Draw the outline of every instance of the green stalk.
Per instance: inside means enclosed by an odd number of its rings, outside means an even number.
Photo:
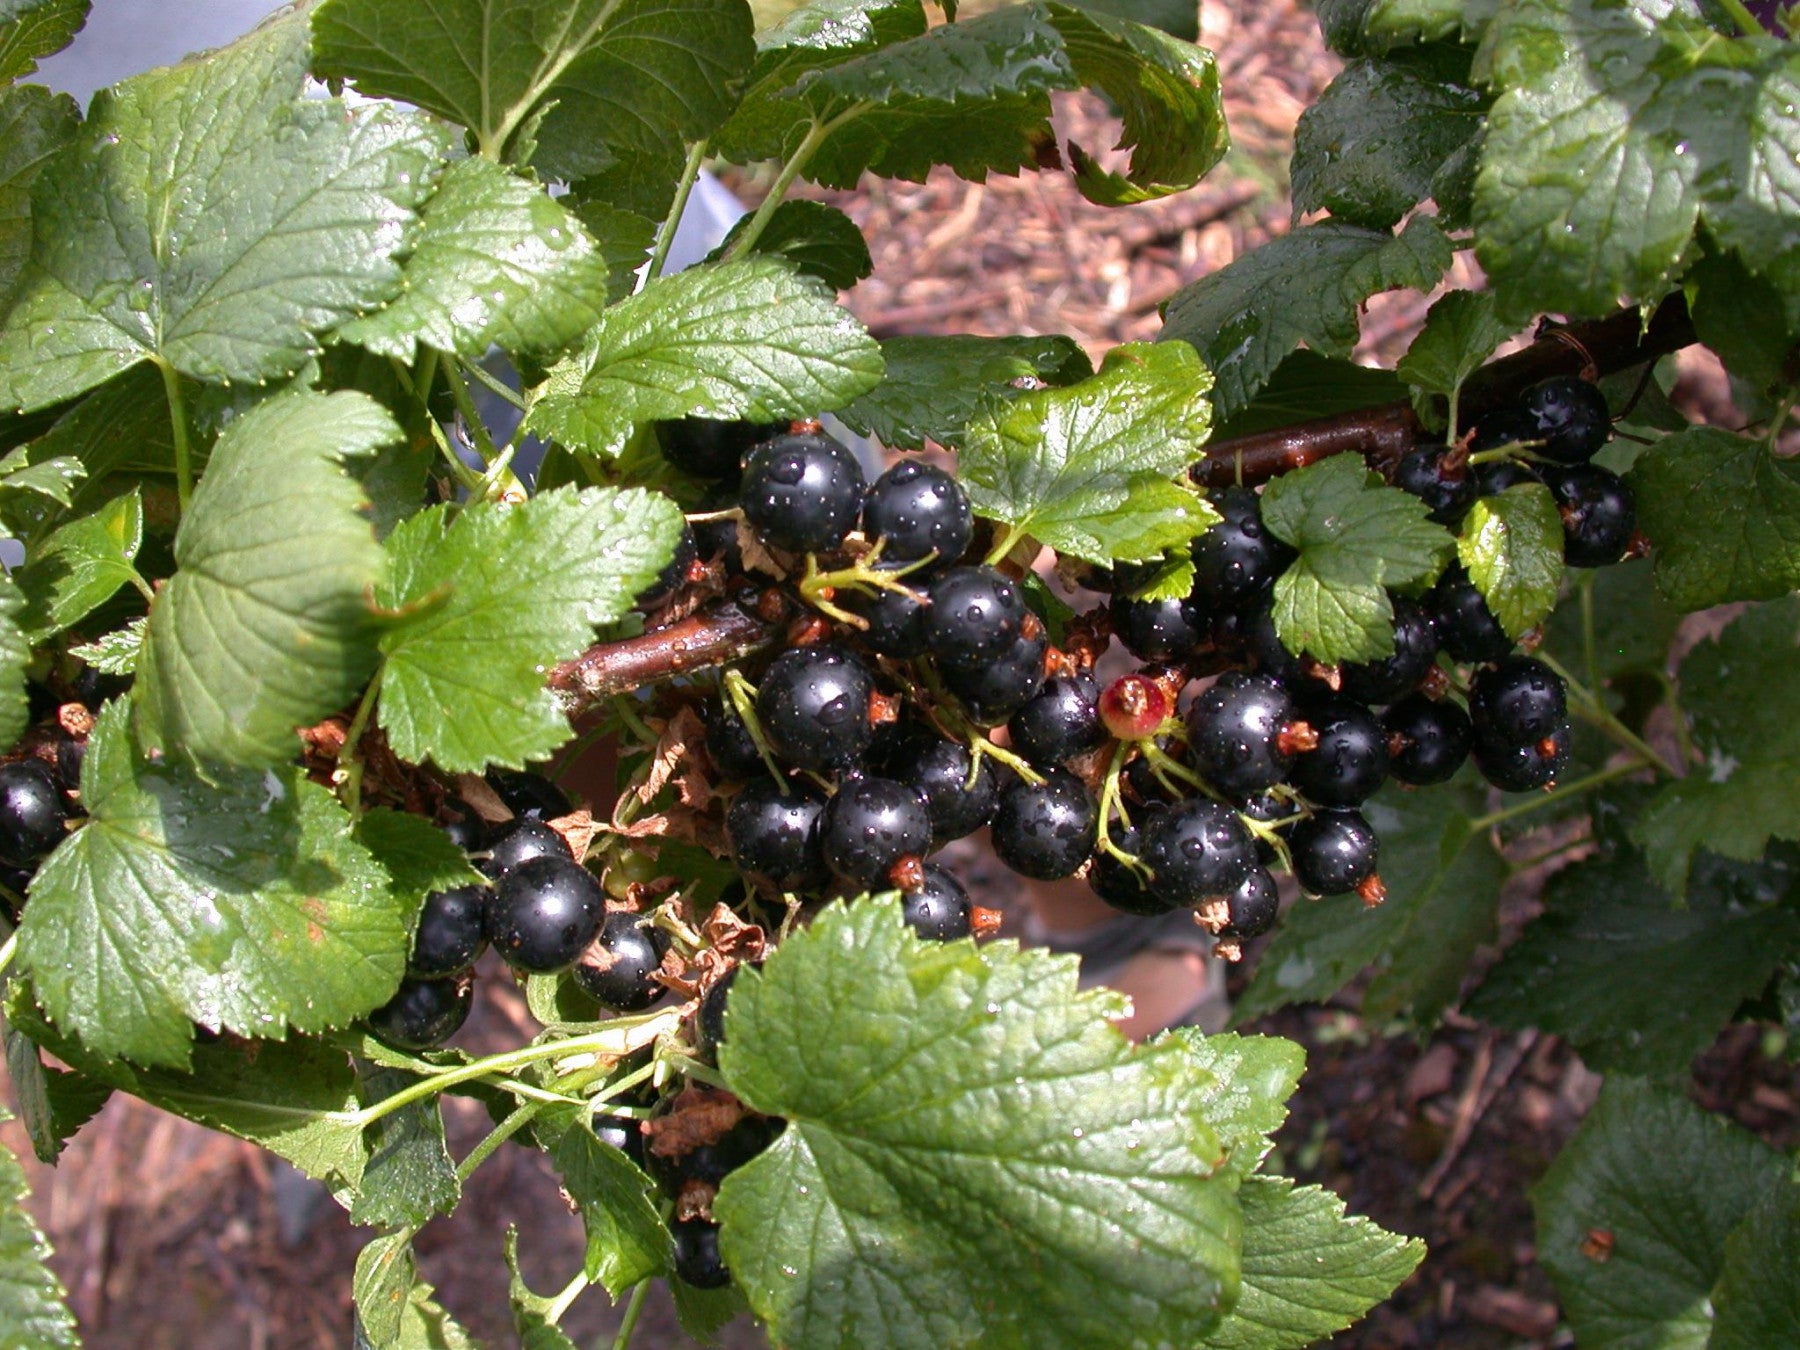
[[[0,945],[0,974],[4,974],[16,955],[18,947],[18,933],[16,929]]]
[[[490,1131],[465,1157],[456,1168],[459,1181],[465,1182],[503,1143],[536,1118],[549,1103],[533,1101],[518,1106]]]
[[[543,1315],[545,1321],[551,1326],[555,1326],[576,1300],[590,1286],[584,1270],[578,1270],[565,1287],[550,1303]]]
[[[617,1335],[613,1343],[612,1350],[627,1350],[640,1317],[652,1282],[648,1280],[644,1280],[634,1287]]]
[[[1718,0],[1719,6],[1733,21],[1739,28],[1743,37],[1768,36],[1767,31],[1740,0]]]
[[[662,274],[680,221],[696,181],[709,144],[708,140],[702,139],[691,146],[668,214],[658,228],[648,265],[637,288],[639,290]]]
[[[464,360],[459,363],[466,374],[473,377],[490,392],[521,411],[526,410],[526,404],[521,395],[489,372],[478,363]]]
[[[464,377],[459,368],[448,371],[448,385],[457,410],[474,440],[476,448],[486,464],[492,467],[497,459],[499,453],[478,413]]]
[[[364,765],[357,749],[368,727],[376,702],[385,666],[379,666],[366,688],[355,713],[339,755],[339,760],[344,772],[343,784],[347,808],[353,816],[360,812],[360,796]],[[342,763],[346,755],[349,761],[347,765]]]
[[[170,411],[180,513],[185,515],[190,503],[193,486],[193,476],[184,401],[180,388],[179,376],[171,364],[158,356],[154,360],[162,376]]]
[[[743,231],[725,256],[726,260],[733,260],[750,251],[759,239],[793,183],[813,156],[832,132],[862,113],[865,105],[857,104],[835,117],[822,122],[815,120],[799,144],[783,165],[769,192]]]
[[[1654,766],[1652,762],[1641,758],[1600,770],[1523,802],[1499,809],[1470,821],[1470,833],[1479,833],[1506,821],[1534,812],[1556,801],[1586,792],[1597,786]]]
[[[1553,657],[1541,650],[1536,657],[1564,680],[1577,713],[1620,746],[1635,753],[1667,777],[1676,778],[1681,776],[1680,771],[1661,754],[1628,728],[1603,706],[1596,694],[1575,678]]]

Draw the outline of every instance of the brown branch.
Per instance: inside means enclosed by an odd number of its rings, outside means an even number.
[[[780,628],[735,603],[725,601],[661,628],[634,637],[596,644],[580,656],[553,669],[547,683],[571,711],[681,674],[731,664],[772,645]]]

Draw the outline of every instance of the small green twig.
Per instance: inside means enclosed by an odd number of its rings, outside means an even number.
[[[1551,655],[1540,651],[1537,657],[1565,681],[1575,712],[1620,746],[1638,755],[1666,776],[1673,778],[1682,776],[1679,769],[1605,708],[1595,693],[1577,679]]]
[[[867,105],[858,103],[831,119],[813,122],[796,148],[784,163],[766,197],[726,255],[727,260],[735,259],[752,250],[786,195],[787,191],[831,133],[863,112]]]
[[[529,1101],[519,1105],[483,1137],[456,1167],[459,1181],[465,1182],[506,1140],[531,1123],[549,1104],[541,1101]]]
[[[1479,833],[1512,819],[1540,810],[1554,802],[1589,791],[1597,786],[1655,766],[1653,762],[1640,757],[1595,772],[1567,784],[1556,787],[1531,799],[1501,808],[1470,821],[1469,826],[1471,833]]]
[[[627,1350],[644,1307],[652,1282],[647,1279],[634,1286],[618,1332],[613,1344],[612,1350]]]
[[[760,757],[777,784],[785,789],[787,780],[762,728],[754,706],[757,690],[737,669],[730,669],[725,672],[723,679],[724,689],[740,719],[751,737]]]
[[[978,762],[981,756],[986,755],[1008,768],[1030,785],[1040,785],[1046,780],[1028,761],[1010,750],[994,743],[985,732],[964,715],[944,686],[938,673],[927,663],[922,663],[920,668],[921,678],[933,699],[932,717],[942,731],[952,739],[963,742],[970,750],[973,759]]]
[[[903,581],[906,576],[930,565],[937,557],[936,553],[893,569],[881,569],[876,566],[885,541],[878,541],[868,553],[852,561],[851,567],[820,571],[816,555],[807,553],[804,573],[798,584],[799,593],[807,603],[835,621],[859,629],[869,627],[866,620],[845,610],[834,603],[835,592],[847,589],[870,595],[883,590],[901,593],[923,605],[925,596]]]
[[[459,364],[466,373],[474,378],[488,391],[521,411],[525,410],[527,405],[520,394],[475,361],[462,360]]]
[[[636,289],[639,290],[662,274],[681,219],[708,149],[709,142],[704,139],[691,145],[668,214],[658,228],[649,260]]]
[[[179,506],[180,511],[184,516],[190,504],[193,488],[193,474],[184,399],[181,392],[179,375],[171,364],[160,356],[153,359],[162,376],[170,412]]]
[[[1757,37],[1768,36],[1768,32],[1749,10],[1742,0],[1718,0],[1720,7],[1735,23],[1744,37]]]
[[[555,1326],[574,1303],[590,1286],[584,1270],[578,1270],[569,1282],[549,1303],[542,1315],[544,1320],[548,1325]]]
[[[996,566],[1005,559],[1025,536],[1025,531],[1017,526],[1011,526],[983,561],[989,566]]]
[[[0,974],[4,974],[15,957],[18,947],[18,931],[14,930],[0,945]]]
[[[361,789],[364,766],[358,748],[366,732],[377,701],[385,666],[379,666],[370,680],[359,703],[338,756],[346,806],[352,815],[359,814]]]

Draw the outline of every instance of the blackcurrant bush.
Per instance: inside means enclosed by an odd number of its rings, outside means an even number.
[[[367,1024],[376,1037],[400,1049],[419,1051],[441,1045],[462,1026],[473,1004],[473,984],[468,978],[422,979],[408,977],[402,980],[398,990],[388,1002],[367,1015]]]
[[[0,858],[19,866],[27,866],[56,847],[66,835],[64,824],[68,814],[63,797],[47,767],[37,760],[19,760],[0,765]]]
[[[500,827],[488,846],[486,857],[478,860],[478,868],[492,879],[498,880],[515,868],[535,859],[550,858],[572,861],[573,855],[566,840],[542,821],[533,819],[517,819]]]
[[[599,1003],[621,1014],[640,1011],[655,1003],[666,990],[655,978],[669,944],[669,938],[640,915],[618,910],[606,915],[597,939],[586,949],[572,971],[578,984]]]
[[[829,645],[788,649],[776,657],[758,686],[756,713],[776,754],[793,767],[826,772],[849,766],[862,756],[874,738],[869,705],[874,686],[869,670],[845,649]]]
[[[1402,597],[1392,599],[1394,651],[1389,657],[1366,663],[1346,663],[1341,668],[1341,691],[1349,697],[1371,705],[1387,704],[1411,691],[1434,665],[1438,647],[1436,628],[1431,616],[1419,605]]]
[[[1178,907],[1178,902],[1150,883],[1142,871],[1126,863],[1105,849],[1098,849],[1087,877],[1090,887],[1098,897],[1111,907],[1125,913],[1148,917],[1165,914]],[[1142,827],[1135,824],[1129,827],[1116,825],[1110,827],[1111,842],[1121,851],[1134,857],[1140,856],[1142,848]]]
[[[1373,794],[1387,776],[1389,761],[1387,735],[1368,708],[1350,699],[1335,697],[1315,700],[1304,707],[1303,714],[1317,736],[1317,746],[1296,756],[1289,780],[1315,804],[1326,806],[1356,806]]]
[[[701,1289],[719,1289],[730,1283],[731,1275],[720,1254],[717,1224],[699,1218],[670,1220],[670,1230],[672,1239],[675,1275],[686,1284]]]
[[[1636,529],[1635,496],[1629,484],[1619,476],[1597,465],[1583,465],[1545,475],[1563,522],[1565,562],[1574,567],[1605,567],[1621,560]]]
[[[926,646],[934,658],[947,665],[967,667],[987,663],[1009,652],[1019,640],[1027,611],[1020,587],[993,568],[979,565],[952,567],[932,581],[924,623]]]
[[[1460,566],[1453,566],[1444,573],[1427,597],[1426,606],[1433,620],[1440,647],[1458,662],[1483,663],[1499,660],[1512,650],[1513,643],[1489,608],[1483,596]]]
[[[529,973],[550,974],[570,967],[599,932],[604,915],[604,895],[596,878],[568,857],[539,857],[506,871],[490,899],[487,920],[488,935],[495,949],[513,968]]]
[[[486,886],[471,884],[433,892],[425,897],[415,931],[408,966],[409,974],[423,978],[437,978],[462,972],[472,966],[486,946],[485,917],[490,890]]]
[[[907,590],[874,588],[867,592],[854,589],[842,590],[837,597],[837,603],[846,611],[863,620],[866,626],[855,634],[856,641],[871,651],[896,659],[906,659],[923,655],[926,649],[925,620],[926,606],[921,597],[921,584],[915,575]]]
[[[652,582],[637,594],[633,602],[634,609],[647,612],[667,603],[688,582],[690,571],[699,558],[696,539],[692,528],[684,523],[671,559]]]
[[[1460,706],[1447,700],[1435,700],[1423,694],[1414,694],[1391,705],[1382,716],[1382,725],[1389,739],[1391,777],[1411,786],[1428,786],[1448,781],[1467,759],[1474,737],[1469,717]]]
[[[1317,895],[1335,895],[1353,891],[1376,873],[1378,858],[1378,836],[1361,813],[1352,809],[1321,810],[1294,825],[1287,837],[1296,879],[1307,892]]]
[[[1567,766],[1570,748],[1570,727],[1565,723],[1537,742],[1518,744],[1476,737],[1473,754],[1477,767],[1489,783],[1504,791],[1523,792],[1552,786]]]
[[[930,819],[922,793],[910,785],[883,778],[859,777],[845,781],[826,805],[820,820],[821,847],[827,866],[844,881],[863,888],[884,889],[895,884],[889,873],[902,858],[922,858],[931,848]]]
[[[1550,735],[1567,719],[1566,689],[1562,680],[1547,665],[1531,657],[1513,656],[1477,673],[1471,686],[1469,712],[1478,738],[1514,744],[1532,743]]]
[[[1047,768],[1101,745],[1106,738],[1106,729],[1101,723],[1098,707],[1101,690],[1093,676],[1084,673],[1048,679],[1040,692],[1011,717],[1007,725],[1013,748],[1032,764]]]
[[[819,825],[824,803],[803,786],[782,787],[765,773],[751,780],[732,800],[726,812],[726,837],[732,860],[740,870],[774,891],[804,893],[822,886],[826,878]]]
[[[719,776],[729,781],[748,782],[768,772],[750,731],[728,698],[722,698],[718,704],[708,706],[704,715],[706,750]]]
[[[1209,899],[1231,895],[1258,861],[1250,836],[1232,809],[1201,797],[1187,800],[1154,817],[1144,825],[1142,859],[1151,868],[1154,891],[1178,906],[1196,906]]]
[[[1221,938],[1242,940],[1260,936],[1273,928],[1279,916],[1279,889],[1273,877],[1264,866],[1251,867],[1243,882],[1227,898],[1227,919],[1216,935]]]
[[[905,460],[889,468],[868,488],[863,505],[863,531],[870,540],[881,542],[883,561],[904,562],[934,557],[942,564],[955,563],[969,547],[973,532],[973,517],[967,494],[948,472],[920,460]]]
[[[858,520],[866,480],[854,454],[836,439],[821,433],[785,433],[754,447],[745,457],[739,500],[746,520],[763,540],[775,547],[792,552],[827,552],[837,549]]]
[[[592,1120],[592,1131],[601,1142],[609,1145],[623,1153],[634,1163],[641,1168],[645,1166],[645,1147],[639,1121],[630,1117],[611,1114],[596,1114]]]
[[[575,809],[570,799],[554,782],[539,773],[492,769],[487,774],[488,783],[516,818],[551,820],[569,815]]]
[[[1201,776],[1222,792],[1237,798],[1262,791],[1282,781],[1294,763],[1295,748],[1287,733],[1294,714],[1291,698],[1279,682],[1269,676],[1229,672],[1197,696],[1188,713],[1190,755]]]
[[[1045,679],[1044,661],[1048,643],[1042,634],[1019,637],[1010,649],[989,663],[977,666],[944,666],[941,673],[945,686],[958,700],[973,721],[984,726],[994,726],[1006,721],[1029,701],[1043,686]]]
[[[783,424],[764,424],[695,417],[656,423],[656,436],[663,455],[674,466],[697,477],[719,480],[735,480],[740,472],[742,458],[753,446],[782,432]]]
[[[1015,872],[1040,880],[1055,880],[1072,875],[1092,853],[1097,837],[1098,815],[1095,800],[1081,780],[1064,768],[1050,769],[1039,785],[1015,780],[1002,791],[992,827],[992,844],[1000,859]]]
[[[1260,516],[1260,500],[1253,488],[1231,487],[1216,495],[1211,502],[1223,518],[1194,540],[1192,555],[1195,567],[1194,598],[1211,610],[1236,611],[1259,601],[1295,556],[1294,551],[1265,527]]]
[[[1446,464],[1447,447],[1424,447],[1410,452],[1403,456],[1395,470],[1394,486],[1422,500],[1428,506],[1428,519],[1452,529],[1462,518],[1475,499],[1477,486],[1465,463]]]
[[[1604,397],[1594,383],[1572,376],[1557,376],[1542,381],[1526,389],[1520,396],[1520,407],[1536,421],[1538,437],[1544,442],[1536,453],[1563,464],[1585,464],[1604,445],[1611,435],[1610,414]]]
[[[999,788],[990,757],[984,756],[976,763],[966,746],[926,732],[907,737],[902,749],[884,762],[884,774],[917,789],[924,798],[934,841],[943,844],[962,838],[990,823],[997,804]]]
[[[902,898],[902,918],[920,937],[928,940],[949,941],[969,936],[972,926],[972,903],[956,875],[937,863],[926,863],[923,869],[924,879],[922,885],[904,892]]]
[[[1209,639],[1210,632],[1208,616],[1184,599],[1137,599],[1118,593],[1110,600],[1109,613],[1114,634],[1132,654],[1145,661],[1183,660]]]

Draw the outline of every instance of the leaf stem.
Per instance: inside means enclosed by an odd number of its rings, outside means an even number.
[[[815,120],[793,152],[784,163],[767,195],[741,234],[724,257],[733,260],[752,250],[785,197],[789,188],[830,134],[847,121],[861,114],[864,105],[856,104],[837,116],[823,121]]]
[[[486,464],[492,467],[500,455],[476,407],[461,369],[451,369],[447,382],[458,413],[472,436],[475,446]]]
[[[590,1286],[584,1269],[578,1269],[568,1284],[550,1302],[543,1314],[544,1321],[552,1326],[556,1325],[581,1294]]]
[[[653,1281],[647,1279],[634,1286],[617,1335],[613,1342],[612,1350],[627,1350],[637,1325]]]
[[[1007,557],[1025,533],[1020,526],[1011,526],[995,547],[990,552],[984,560],[985,564],[991,567],[996,566]]]
[[[681,219],[697,179],[709,142],[704,138],[691,146],[668,214],[658,228],[649,260],[636,290],[640,291],[663,272]]]
[[[1654,766],[1654,762],[1640,758],[1602,769],[1523,802],[1501,808],[1469,821],[1470,834],[1479,833],[1506,821],[1534,812],[1556,801],[1580,794],[1602,784]]]
[[[339,763],[347,808],[353,816],[360,813],[361,787],[364,767],[358,748],[367,729],[374,709],[385,669],[384,665],[378,667],[368,684],[358,705],[339,753]],[[348,765],[343,762],[347,755],[349,760]]]
[[[4,974],[16,955],[18,947],[18,931],[14,930],[0,945],[0,975]]]
[[[1730,17],[1740,30],[1742,37],[1752,37],[1767,36],[1767,31],[1741,0],[1718,0],[1720,8]]]
[[[1666,776],[1672,778],[1679,778],[1682,774],[1669,760],[1621,722],[1602,704],[1597,695],[1577,679],[1550,654],[1539,651],[1538,658],[1565,681],[1577,713],[1622,747],[1635,753]]]
[[[549,1103],[541,1101],[530,1101],[519,1105],[483,1137],[456,1167],[459,1181],[465,1182],[504,1142],[530,1123]]]
[[[185,405],[180,388],[179,375],[168,361],[160,357],[153,357],[153,361],[161,372],[170,412],[178,496],[179,511],[185,516],[192,496],[193,478]]]
[[[477,362],[462,360],[458,363],[466,373],[474,378],[488,391],[521,411],[526,410],[526,403],[522,396],[503,381],[489,372]]]

